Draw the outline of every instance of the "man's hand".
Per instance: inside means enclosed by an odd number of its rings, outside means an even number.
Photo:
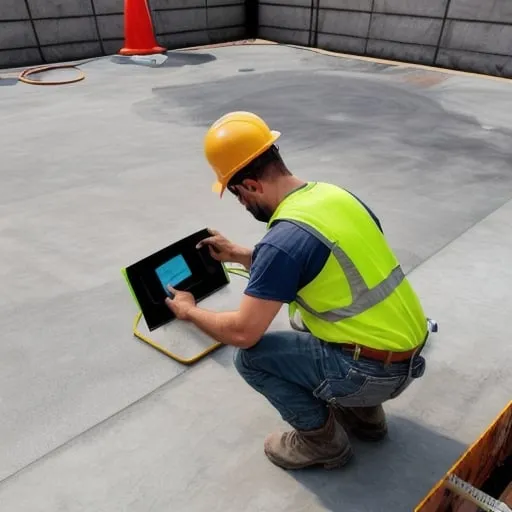
[[[251,347],[259,341],[279,311],[282,305],[280,302],[255,298],[244,294],[238,311],[215,312],[197,307],[191,307],[186,316],[188,321],[219,342],[246,349]]]
[[[174,295],[174,298],[172,299],[168,297],[165,301],[170,310],[175,314],[176,318],[183,320],[188,320],[191,309],[195,308],[196,304],[195,298],[191,293],[177,290],[170,286],[168,286],[169,291]]]
[[[217,231],[216,230],[208,229],[208,230],[212,236],[204,239],[197,244],[198,249],[204,246],[208,246],[211,256],[215,259],[222,262],[233,262],[242,264],[246,269],[250,268],[252,256],[252,250],[233,243],[231,242]]]

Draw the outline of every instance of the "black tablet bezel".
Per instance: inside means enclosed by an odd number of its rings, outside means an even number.
[[[175,316],[165,303],[166,293],[156,273],[156,268],[172,258],[181,254],[185,259],[193,275],[174,287],[178,290],[184,290],[192,293],[197,303],[229,284],[230,280],[223,264],[212,257],[207,247],[196,249],[198,242],[211,235],[206,228],[174,243],[125,268],[127,278],[140,308],[149,330],[152,331],[174,320]]]

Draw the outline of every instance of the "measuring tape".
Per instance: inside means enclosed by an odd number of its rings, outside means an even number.
[[[446,481],[447,486],[453,491],[460,495],[464,498],[472,502],[485,512],[512,512],[512,509],[506,504],[492,497],[451,473]]]

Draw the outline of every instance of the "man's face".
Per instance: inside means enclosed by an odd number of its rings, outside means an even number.
[[[273,214],[265,204],[262,192],[258,183],[247,179],[244,185],[236,185],[228,187],[228,188],[238,199],[241,204],[245,206],[246,210],[250,212],[256,220],[267,224]],[[252,183],[246,183],[250,181]]]

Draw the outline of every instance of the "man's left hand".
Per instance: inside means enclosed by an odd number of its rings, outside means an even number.
[[[194,297],[190,292],[180,291],[175,289],[170,286],[168,286],[169,291],[174,295],[174,298],[172,299],[168,297],[165,301],[168,307],[175,315],[177,319],[184,320],[188,320],[188,315],[191,309],[196,306],[196,302]]]

